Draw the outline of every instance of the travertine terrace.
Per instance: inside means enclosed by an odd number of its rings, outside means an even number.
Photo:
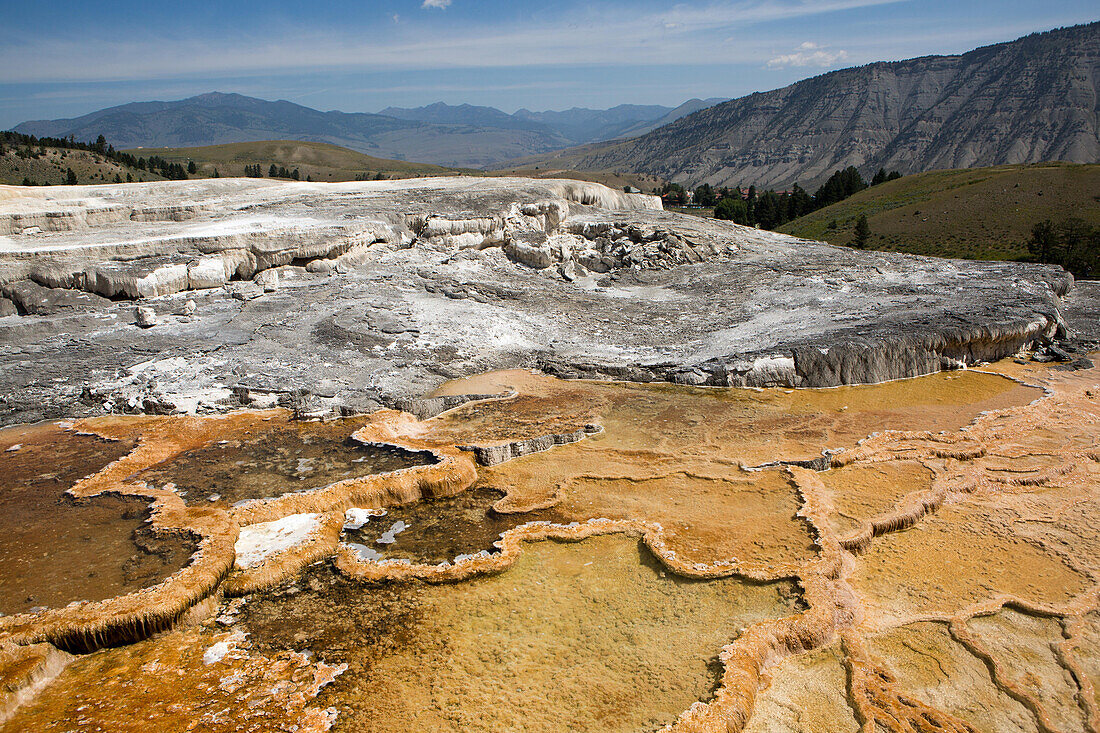
[[[285,404],[314,415],[364,411],[421,397],[450,377],[529,366],[559,375],[718,386],[833,386],[906,377],[1010,355],[1023,346],[1065,334],[1061,297],[1071,290],[1072,279],[1057,267],[945,260],[856,252],[726,223],[662,212],[659,200],[583,182],[510,179],[438,178],[396,182],[319,184],[231,179],[45,189],[4,188],[0,194],[0,314],[0,335],[8,349],[0,380],[0,421],[7,424],[106,412],[204,412]]]
[[[656,200],[578,182],[461,179],[330,185],[235,180],[5,192],[0,204],[0,273],[10,314],[0,318],[4,343],[0,501],[35,509],[34,520],[81,528],[42,532],[42,554],[0,542],[6,604],[0,622],[0,731],[584,730],[599,731],[1100,731],[1100,375],[1085,355],[1098,330],[1095,289],[1051,268],[1001,263],[966,263],[861,253],[660,211]]]

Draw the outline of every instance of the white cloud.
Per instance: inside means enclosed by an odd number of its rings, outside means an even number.
[[[812,42],[803,42],[793,53],[776,56],[767,61],[766,66],[770,69],[780,69],[790,67],[806,67],[810,66],[823,67],[831,66],[848,58],[848,53],[840,49],[833,51]]]
[[[452,0],[423,0],[422,8],[432,8],[445,9],[450,5]]]

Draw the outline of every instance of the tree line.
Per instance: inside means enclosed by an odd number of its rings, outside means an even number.
[[[72,138],[39,137],[4,130],[0,135],[0,154],[3,154],[6,145],[15,146],[31,150],[35,147],[85,151],[101,156],[105,159],[130,168],[150,172],[171,180],[188,180],[188,172],[194,174],[197,170],[193,161],[189,163],[186,169],[182,164],[168,161],[158,156],[141,157],[115,150],[114,146],[108,144],[104,136],[100,135],[95,142],[80,142]],[[66,173],[68,182],[74,179],[70,168]]]
[[[145,157],[118,151],[100,134],[95,142],[80,142],[72,138],[38,137],[10,131],[0,131],[0,155],[4,154],[6,146],[31,149],[35,147],[79,150],[97,154],[106,159],[136,170],[146,171],[170,180],[186,180],[199,173],[195,161],[189,161],[186,166],[178,162],[173,162],[156,155]],[[285,167],[271,164],[267,171],[266,177],[301,180],[300,169],[289,170]],[[260,178],[265,176],[260,164],[245,166],[245,176]],[[74,175],[70,169],[67,173],[67,180],[72,180]],[[220,173],[216,168],[212,177],[220,177]],[[33,185],[29,180],[24,185]],[[305,180],[313,180],[308,175]]]
[[[1080,218],[1071,217],[1056,223],[1049,219],[1038,222],[1033,226],[1030,238],[1027,243],[1028,256],[1023,259],[1028,261],[1055,264],[1059,265],[1079,279],[1097,279],[1100,275],[1100,227],[1095,226]]]
[[[844,199],[866,188],[899,178],[901,174],[896,171],[888,173],[881,167],[868,184],[853,165],[836,172],[811,195],[796,183],[789,191],[766,190],[760,193],[753,184],[746,192],[739,186],[735,188],[722,187],[717,189],[706,183],[697,187],[693,193],[693,202],[705,207],[713,206],[715,218],[732,221],[742,225],[773,229],[799,217]],[[679,184],[669,183],[657,192],[672,203],[682,203],[687,199],[686,190]]]
[[[300,171],[296,168],[290,171],[285,167],[271,164],[267,172],[267,177],[272,178],[276,178],[291,179],[296,181],[301,180]],[[246,165],[244,174],[246,177],[263,178],[264,174],[260,164]],[[307,181],[311,179],[307,175]]]

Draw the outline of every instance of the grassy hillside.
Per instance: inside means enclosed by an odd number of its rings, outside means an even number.
[[[1074,216],[1100,226],[1100,165],[1044,164],[938,171],[907,176],[871,188],[781,226],[778,231],[846,246],[853,241],[855,222],[862,213],[867,215],[871,233],[869,245],[872,249],[975,259],[1012,259],[1026,254],[1025,244],[1035,223],[1048,218],[1056,222]]]
[[[308,176],[315,181],[346,181],[364,177],[372,178],[381,173],[384,178],[400,178],[445,175],[467,172],[435,165],[382,159],[327,143],[293,141],[261,141],[186,148],[139,148],[127,151],[136,156],[158,156],[166,160],[183,164],[194,161],[198,169],[194,177],[211,177],[216,169],[221,177],[243,176],[246,165],[260,165],[265,176],[270,165],[299,170],[301,181]]]
[[[159,175],[129,167],[95,152],[90,151],[38,146],[3,144],[3,152],[0,156],[0,184],[21,185],[25,179],[36,185],[58,185],[66,183],[68,169],[72,169],[79,184],[97,184],[131,180],[136,181],[164,180]]]
[[[271,165],[291,171],[298,169],[300,180],[341,181],[459,175],[492,176],[510,175],[537,178],[572,178],[603,183],[614,188],[633,185],[647,192],[658,187],[665,181],[651,176],[533,168],[487,171],[448,168],[436,165],[378,158],[327,143],[292,141],[260,141],[197,147],[169,148],[138,148],[122,152],[147,160],[154,157],[186,168],[193,161],[197,169],[188,178],[210,178],[216,173],[222,177],[244,177],[246,166],[259,166],[266,178]],[[79,184],[163,180],[159,174],[129,166],[93,150],[67,149],[7,142],[0,153],[0,183],[19,185],[26,179],[37,185],[58,185],[66,182],[68,168],[72,168]]]

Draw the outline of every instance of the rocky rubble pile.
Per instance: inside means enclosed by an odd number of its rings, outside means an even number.
[[[727,258],[738,251],[737,245],[729,243],[720,243],[680,235],[668,228],[623,222],[584,222],[570,226],[565,233],[549,233],[536,229],[509,231],[503,250],[510,259],[536,269],[551,269],[569,282],[592,273],[602,274],[622,269],[643,270],[666,270],[682,265],[697,264],[707,260]]]

